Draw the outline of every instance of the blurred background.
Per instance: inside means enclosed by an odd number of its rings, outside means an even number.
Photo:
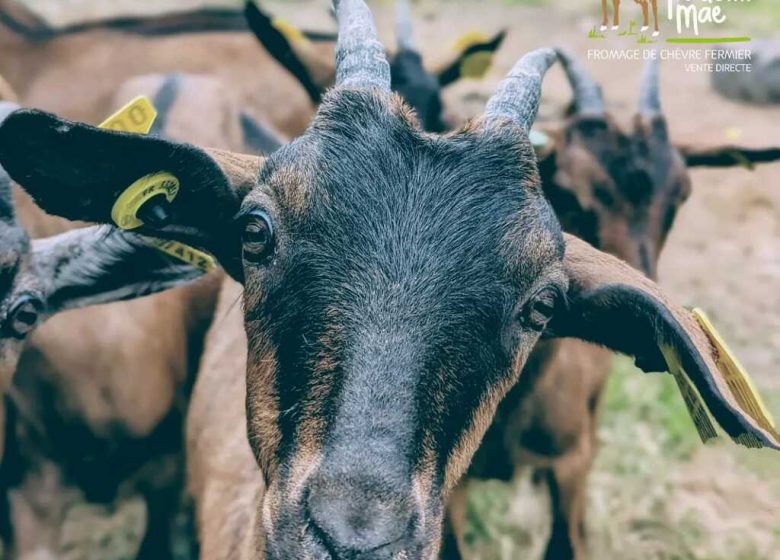
[[[749,451],[726,441],[702,447],[671,376],[641,374],[627,358],[615,358],[598,430],[601,448],[590,478],[587,514],[590,556],[593,560],[780,560],[780,455],[764,451]],[[776,417],[780,416],[780,192],[780,164],[755,169],[693,170],[693,195],[680,212],[660,262],[659,281],[680,303],[704,308],[753,377]],[[505,27],[509,32],[486,78],[478,81],[464,80],[446,90],[445,102],[464,116],[477,115],[494,86],[521,54],[539,46],[566,46],[579,55],[603,88],[609,109],[627,124],[635,110],[642,63],[587,60],[588,48],[634,48],[637,39],[612,35],[594,40],[587,35],[600,21],[600,0],[422,0],[413,3],[417,43],[430,67],[452,58],[459,36],[476,30],[490,35]],[[756,147],[780,143],[780,106],[748,105],[724,99],[712,91],[709,74],[687,72],[682,62],[668,62],[661,65],[663,104],[675,142],[714,146],[729,141]],[[549,529],[547,496],[526,477],[514,483],[484,482],[475,486],[470,495],[468,541],[475,558],[490,560],[540,557]],[[236,1],[153,0],[26,0],[22,2],[55,26],[119,15],[143,15],[196,6],[240,6]],[[748,35],[755,39],[779,39],[780,5],[776,0],[757,0],[725,8],[729,21],[718,33]],[[317,0],[263,1],[263,8],[307,30],[334,31],[326,2]],[[539,127],[556,123],[570,99],[570,89],[560,69],[553,69],[545,83]],[[394,2],[371,1],[385,44],[393,48]],[[642,17],[636,4],[623,0],[624,24]]]

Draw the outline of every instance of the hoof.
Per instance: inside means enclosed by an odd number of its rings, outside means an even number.
[[[618,25],[614,25],[613,27],[612,25],[612,30],[619,30],[620,28],[620,26]]]
[[[649,26],[645,25],[641,27],[641,31],[644,32],[648,30],[649,28]]]
[[[608,27],[609,26],[603,25],[600,27],[600,31],[607,31]]]
[[[660,35],[660,31],[654,31],[652,35],[654,37],[658,37]]]

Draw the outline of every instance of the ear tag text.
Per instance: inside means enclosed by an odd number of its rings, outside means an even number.
[[[157,116],[157,112],[150,100],[144,96],[138,96],[109,117],[100,124],[98,128],[108,129],[123,132],[143,134],[148,134]]]
[[[134,182],[121,194],[112,207],[111,218],[120,229],[131,230],[140,227],[145,223],[137,216],[140,209],[151,199],[162,195],[170,204],[178,194],[180,187],[179,180],[169,172],[159,172],[142,177]],[[138,96],[121,108],[100,124],[99,128],[109,129],[127,133],[148,134],[157,116],[157,112],[150,100],[145,96]],[[176,241],[166,240],[145,236],[147,243],[159,250],[207,273],[217,268],[215,259],[209,254]]]
[[[143,205],[156,196],[164,196],[167,202],[172,203],[179,191],[180,186],[177,178],[166,171],[145,176],[137,180],[126,189],[115,202],[111,212],[111,216],[116,225],[122,229],[129,230],[140,227],[145,223],[136,215]]]
[[[145,236],[146,242],[150,245],[165,253],[193,266],[201,270],[205,273],[209,273],[217,268],[216,262],[212,256],[204,252],[179,242],[151,237]]]

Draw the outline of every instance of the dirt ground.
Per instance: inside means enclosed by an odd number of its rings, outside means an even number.
[[[617,359],[599,434],[604,445],[591,478],[588,523],[592,559],[780,560],[780,456],[739,449],[728,442],[702,448],[670,381],[640,375],[626,359]],[[694,170],[692,196],[680,213],[661,260],[660,283],[680,302],[705,309],[757,382],[775,415],[780,417],[780,375],[775,368],[780,357],[780,167],[779,163],[754,170]],[[597,20],[598,2],[528,1],[423,0],[415,5],[417,38],[431,67],[452,57],[454,43],[461,33],[474,30],[490,33],[505,27],[510,31],[486,80],[460,83],[447,92],[446,103],[465,116],[478,114],[495,84],[523,52],[541,46],[565,45],[585,58],[589,48],[639,47],[623,36],[594,41],[586,36]],[[731,141],[757,147],[780,143],[780,107],[752,107],[721,99],[710,88],[707,74],[688,73],[681,62],[669,62],[662,65],[663,103],[674,140],[685,143],[715,145]],[[515,484],[482,483],[471,495],[469,543],[476,559],[538,558],[548,531],[545,494],[523,479]],[[641,67],[638,62],[585,62],[602,85],[611,108],[627,123],[636,106]],[[97,16],[110,12],[148,10],[151,2],[82,0],[28,0],[55,21],[81,20],[88,11]],[[332,30],[326,1],[267,2],[268,9],[303,27]],[[734,32],[771,36],[780,21],[780,9],[766,0],[745,7],[732,19]],[[546,81],[539,123],[554,123],[570,96],[561,70],[555,69]],[[372,2],[385,43],[392,46],[392,1]],[[204,3],[167,0],[154,3],[153,9]],[[639,8],[626,1],[624,19],[639,17]]]

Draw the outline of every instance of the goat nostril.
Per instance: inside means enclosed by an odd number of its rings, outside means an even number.
[[[371,552],[401,540],[407,534],[411,523],[412,511],[408,500],[396,494],[386,494],[382,492],[366,491],[366,485],[353,486],[339,483],[330,483],[323,480],[313,484],[310,488],[307,500],[310,522],[318,535],[332,551],[359,553]]]

